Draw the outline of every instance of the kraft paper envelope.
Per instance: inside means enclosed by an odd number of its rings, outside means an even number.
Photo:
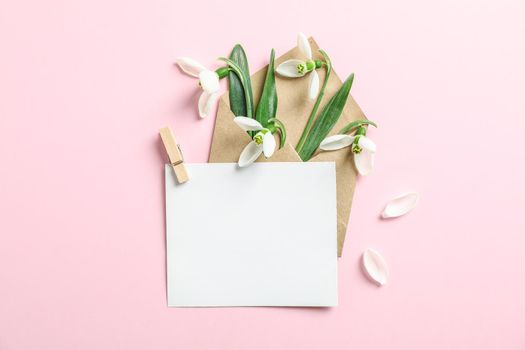
[[[278,100],[277,118],[285,124],[287,135],[287,144],[267,160],[262,155],[257,161],[282,162],[300,162],[301,160],[294,148],[302,133],[315,101],[310,101],[307,95],[309,77],[290,79],[280,77],[276,74],[276,84]],[[354,165],[350,148],[344,148],[337,151],[321,152],[314,156],[310,161],[335,161],[336,165],[337,197],[337,228],[338,256],[341,256],[348,222],[357,175]],[[233,122],[234,114],[230,111],[228,92],[220,98],[209,159],[209,163],[236,162],[242,150],[250,141],[250,137]],[[353,98],[349,96],[347,103],[339,120],[329,135],[336,134],[342,128],[350,122],[365,118],[364,114]],[[332,71],[320,109],[321,110],[327,102],[340,87],[343,83],[336,73]],[[267,69],[267,66],[251,76],[254,99],[257,104],[262,89]],[[293,58],[304,58],[297,47],[277,58],[275,63],[276,67],[285,60]],[[323,59],[318,52],[318,44],[310,37],[310,42],[315,59]],[[324,82],[325,70],[319,69],[320,81]]]

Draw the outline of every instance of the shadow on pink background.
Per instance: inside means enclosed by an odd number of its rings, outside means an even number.
[[[363,349],[525,349],[525,231],[521,216],[525,200],[523,130],[525,126],[523,22],[523,1],[354,1],[182,2],[162,0],[140,1],[28,1],[0,0],[0,349]],[[170,309],[166,308],[163,185],[163,160],[157,133],[159,128],[169,124],[176,132],[189,162],[207,161],[214,118],[197,119],[195,83],[172,66],[176,56],[188,55],[211,67],[217,67],[216,57],[226,55],[237,41],[245,45],[253,72],[264,65],[272,46],[281,54],[294,45],[298,30],[314,36],[322,48],[330,54],[340,77],[356,72],[352,93],[367,115],[381,125],[369,133],[378,145],[376,172],[358,183],[343,257],[339,261],[340,306],[332,309],[240,308],[210,309]],[[359,257],[366,247],[376,248],[387,259],[391,272],[389,284],[381,289],[368,282],[360,272]],[[406,217],[386,222],[377,218],[386,200],[409,189],[421,192],[420,205]]]

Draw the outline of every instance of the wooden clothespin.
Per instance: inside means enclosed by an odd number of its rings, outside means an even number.
[[[182,152],[179,145],[176,140],[170,128],[168,127],[164,127],[159,132],[164,145],[169,157],[171,165],[175,173],[176,178],[179,183],[186,183],[189,179],[188,174],[184,165],[184,160]]]

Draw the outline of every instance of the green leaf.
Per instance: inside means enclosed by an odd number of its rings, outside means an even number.
[[[218,59],[226,62],[233,72],[236,74],[240,81],[245,93],[246,117],[253,117],[253,104],[252,95],[247,92],[247,86],[251,85],[249,76],[246,76],[241,67],[231,60],[223,57],[219,57]]]
[[[243,47],[239,44],[234,46],[230,55],[230,60],[236,63],[245,77],[245,85],[244,87],[239,77],[235,72],[230,72],[228,77],[229,81],[229,97],[231,110],[235,116],[240,116],[253,117],[252,113],[247,112],[249,111],[253,111],[253,96],[248,61]],[[251,107],[247,108],[247,101],[252,101]],[[247,100],[246,93],[249,95]]]
[[[319,146],[321,142],[328,134],[332,129],[340,117],[346,103],[354,78],[353,72],[346,80],[341,87],[325,106],[320,113],[313,126],[302,148],[299,152],[299,156],[304,161],[308,161],[312,156]]]
[[[364,119],[366,120],[360,120],[354,121],[348,124],[343,128],[339,131],[339,134],[346,134],[354,129],[364,125],[371,125],[377,128],[377,124],[375,122],[368,120]]]
[[[275,61],[275,52],[272,48],[270,59],[261,97],[258,104],[255,116],[255,119],[261,123],[265,128],[271,118],[275,118],[277,109],[278,101],[275,82],[274,59]]]

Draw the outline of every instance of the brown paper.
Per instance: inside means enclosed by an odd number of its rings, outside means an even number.
[[[308,97],[309,76],[292,79],[283,78],[276,75],[276,85],[278,96],[277,118],[284,123],[287,133],[287,144],[268,160],[261,156],[257,161],[286,162],[302,161],[294,148],[302,133],[315,101],[310,101]],[[338,229],[338,256],[341,256],[356,182],[357,172],[354,166],[351,151],[348,147],[337,151],[327,152],[321,152],[314,156],[310,161],[335,161],[336,166]],[[210,163],[223,162],[237,162],[241,152],[251,140],[247,133],[241,130],[233,121],[234,116],[229,107],[229,98],[227,92],[220,98],[209,159]],[[339,120],[329,135],[335,134],[349,122],[366,118],[353,98],[349,96],[347,103]],[[319,111],[342,85],[341,79],[332,71]],[[256,103],[261,93],[267,69],[267,66],[251,76],[254,99]],[[276,59],[275,67],[287,59],[303,57],[298,48],[296,47]],[[309,39],[315,59],[323,59],[318,52],[318,44],[311,38]],[[324,82],[325,70],[318,70],[320,81]]]

